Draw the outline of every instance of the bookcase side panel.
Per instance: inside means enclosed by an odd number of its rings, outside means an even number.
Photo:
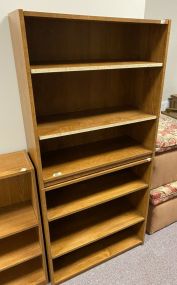
[[[9,14],[9,20],[11,35],[15,61],[19,88],[23,116],[26,136],[27,141],[28,151],[37,170],[40,185],[43,186],[41,165],[39,144],[37,136],[37,130],[35,110],[33,98],[33,90],[31,80],[30,67],[29,62],[28,49],[26,41],[26,37],[24,20],[23,11],[21,10],[17,10]]]

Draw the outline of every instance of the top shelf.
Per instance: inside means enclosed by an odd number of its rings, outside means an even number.
[[[159,20],[153,19],[139,19],[125,18],[109,17],[97,16],[79,15],[67,14],[53,13],[43,12],[29,11],[25,11],[23,12],[25,17],[34,17],[41,18],[58,19],[75,20],[84,21],[82,20],[90,21],[111,22],[130,23],[149,24],[168,24],[170,20],[166,19],[157,19]]]
[[[6,154],[1,154],[0,157],[0,179],[7,178],[10,176],[21,174],[21,173],[30,171],[34,168],[33,167],[30,160],[29,159],[26,151],[17,151],[19,152],[15,152]]]
[[[106,62],[86,63],[77,63],[57,64],[52,64],[32,65],[31,68],[31,74],[55,73],[62,72],[86,71],[103,70],[125,69],[142,68],[162,67],[163,63],[159,62],[143,61],[130,61],[124,62],[120,61],[122,62]]]

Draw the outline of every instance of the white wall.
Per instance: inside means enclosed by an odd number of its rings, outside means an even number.
[[[165,18],[172,19],[172,22],[170,38],[168,54],[167,67],[165,80],[164,87],[163,100],[165,101],[172,94],[177,94],[177,0],[146,0],[145,14],[145,18],[158,18],[163,19]]]
[[[46,11],[64,13],[111,16],[120,17],[144,18],[145,0],[67,0],[1,0],[0,7],[0,153],[10,152],[26,148],[26,143],[19,97],[14,61],[13,56],[10,36],[7,16],[9,12],[20,8],[26,10]]]

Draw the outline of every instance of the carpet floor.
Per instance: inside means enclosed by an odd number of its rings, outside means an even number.
[[[152,235],[146,235],[145,244],[137,247],[104,263],[62,284],[65,285],[177,285],[177,222],[168,227]]]

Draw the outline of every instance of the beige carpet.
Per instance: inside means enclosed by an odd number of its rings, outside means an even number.
[[[146,235],[146,240],[144,245],[135,248],[130,251],[116,257],[107,262],[96,267],[62,284],[65,285],[177,285],[177,223],[176,223],[150,236]]]

